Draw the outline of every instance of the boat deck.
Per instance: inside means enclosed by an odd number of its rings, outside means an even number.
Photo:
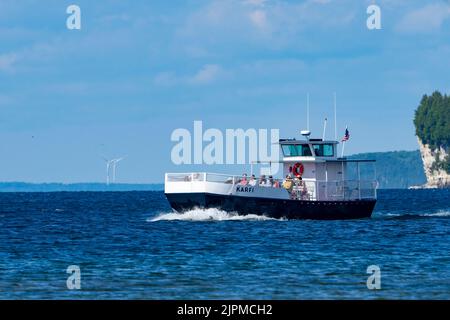
[[[178,193],[204,193],[222,195],[230,195],[243,197],[247,197],[309,201],[343,201],[366,200],[376,200],[377,196],[377,182],[374,180],[351,180],[323,181],[311,179],[302,179],[304,180],[293,179],[293,187],[290,191],[283,188],[283,181],[279,179],[266,179],[259,177],[254,180],[247,177],[201,172],[196,172],[192,173],[167,173],[165,177],[165,194]]]

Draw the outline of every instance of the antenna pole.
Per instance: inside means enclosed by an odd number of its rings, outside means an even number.
[[[307,93],[307,128],[308,132],[310,128],[309,111],[309,107],[310,109],[309,102],[309,93]]]
[[[335,137],[335,141],[337,141],[337,105],[336,92],[334,92],[334,121]]]
[[[327,118],[325,118],[324,122],[323,135],[322,139],[324,142],[326,133],[327,122]]]

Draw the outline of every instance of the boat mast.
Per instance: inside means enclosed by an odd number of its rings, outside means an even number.
[[[336,92],[334,92],[334,121],[335,137],[335,141],[337,141],[337,111]]]
[[[308,132],[310,129],[310,125],[309,112],[310,114],[309,110],[310,106],[309,105],[309,93],[307,93],[307,128]]]

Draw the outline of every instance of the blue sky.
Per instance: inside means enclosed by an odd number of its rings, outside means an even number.
[[[438,90],[448,93],[450,88],[450,1],[388,0],[381,1],[319,0],[292,1],[264,0],[110,1],[1,0],[0,8],[0,181],[55,182],[104,181],[104,164],[99,155],[116,156],[129,155],[118,167],[118,182],[161,182],[165,171],[215,170],[215,168],[177,167],[170,162],[170,151],[174,144],[169,138],[175,128],[192,128],[194,120],[203,120],[205,128],[280,128],[282,137],[294,137],[305,125],[305,96],[309,91],[311,99],[311,130],[320,136],[324,117],[332,118],[333,92],[337,92],[339,135],[349,126],[352,138],[345,148],[348,153],[418,149],[412,122],[413,114],[423,94]],[[374,2],[382,9],[382,29],[369,31],[366,26],[366,7]],[[66,29],[66,7],[71,4],[80,5],[82,15],[82,30]],[[333,129],[330,123],[328,133],[331,138]]]

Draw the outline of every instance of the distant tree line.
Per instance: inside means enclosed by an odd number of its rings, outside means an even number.
[[[442,95],[439,91],[435,91],[431,96],[425,95],[423,96],[419,106],[416,111],[415,114],[414,122],[416,130],[416,134],[424,144],[428,144],[432,150],[442,147],[448,151],[450,144],[450,96]],[[442,169],[449,173],[450,173],[450,158],[449,154],[443,161],[439,161],[439,151],[436,155],[436,160],[433,166],[432,170]]]
[[[384,189],[389,188],[401,189],[425,184],[426,182],[426,177],[423,168],[421,157],[419,150],[414,151],[400,151],[384,152],[357,154],[349,157],[351,159],[371,159],[376,160],[375,166],[376,168],[376,178],[379,183],[380,188]],[[371,164],[363,164],[360,166],[361,172],[361,179],[373,179],[373,170]],[[352,167],[348,167],[349,172],[346,173],[349,179],[356,179],[357,175],[351,176]]]

